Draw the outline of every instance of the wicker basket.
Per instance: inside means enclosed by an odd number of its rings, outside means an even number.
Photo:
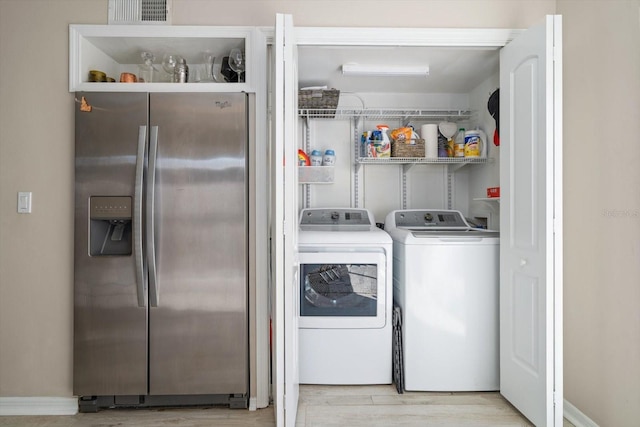
[[[315,117],[320,117],[335,118],[336,110],[338,104],[340,91],[335,89],[316,90],[314,89],[298,90],[298,108],[301,110],[320,110],[318,111],[309,112]]]
[[[424,157],[425,155],[425,139],[414,139],[410,141],[414,142],[416,143],[409,144],[402,141],[397,142],[394,140],[392,140],[391,145],[391,157],[405,157],[409,158]]]

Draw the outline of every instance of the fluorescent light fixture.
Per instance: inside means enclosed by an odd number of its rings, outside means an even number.
[[[408,65],[379,64],[375,65],[365,64],[342,64],[342,74],[346,76],[383,76],[410,77],[414,76],[421,77],[425,77],[429,75],[429,65],[418,65],[414,66]]]

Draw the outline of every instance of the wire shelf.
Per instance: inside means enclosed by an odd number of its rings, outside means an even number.
[[[472,118],[472,110],[437,110],[415,109],[349,109],[339,108],[334,110],[324,109],[299,109],[297,114],[301,117],[310,118],[321,118],[350,119],[354,118],[373,119],[418,119],[449,120],[462,120]]]
[[[356,161],[361,164],[461,164],[480,164],[489,162],[487,158],[454,157],[440,158],[427,158],[405,157],[372,158],[370,157],[359,157]]]

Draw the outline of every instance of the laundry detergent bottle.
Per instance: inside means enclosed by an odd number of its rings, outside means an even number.
[[[380,132],[380,141],[376,141],[376,150],[378,154],[377,157],[391,157],[391,148],[390,139],[388,134],[389,128],[387,125],[382,124],[376,126],[378,131]]]
[[[389,127],[386,125],[377,125],[377,129],[381,132],[382,141],[383,145],[385,145],[390,144],[390,140],[388,135]]]

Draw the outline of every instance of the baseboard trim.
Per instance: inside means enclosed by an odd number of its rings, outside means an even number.
[[[565,399],[564,400],[564,408],[563,413],[564,417],[576,427],[599,427],[597,423],[596,423],[583,413],[580,410]]]
[[[0,397],[0,416],[42,415],[75,415],[78,411],[78,406],[77,399],[72,397]],[[600,427],[592,420],[571,403],[565,399],[564,402],[564,417],[576,427]],[[257,404],[255,397],[249,400],[249,410],[256,410]]]
[[[0,397],[0,416],[42,415],[75,415],[78,411],[78,403],[77,398],[71,397]]]

